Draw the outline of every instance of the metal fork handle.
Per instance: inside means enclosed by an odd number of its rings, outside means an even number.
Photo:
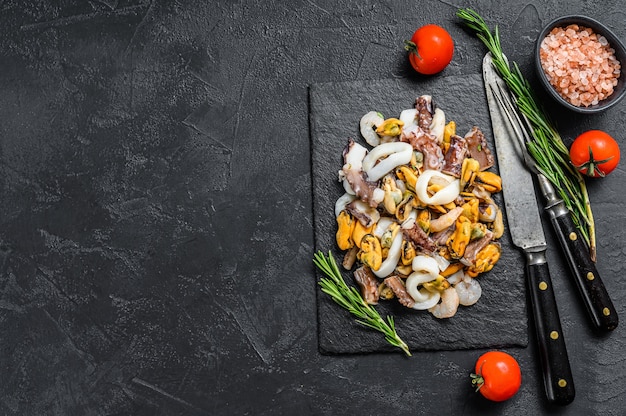
[[[546,196],[547,201],[545,210],[549,213],[551,222],[554,227],[561,246],[567,258],[570,269],[594,329],[603,332],[613,331],[618,325],[619,321],[617,312],[606,288],[594,263],[589,256],[589,252],[580,233],[575,226],[568,210],[562,201],[555,196],[551,186],[549,182],[543,175],[539,175],[540,187],[548,189]]]

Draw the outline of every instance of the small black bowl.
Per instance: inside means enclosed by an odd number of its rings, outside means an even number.
[[[626,92],[625,68],[626,62],[626,49],[618,37],[605,26],[599,22],[589,17],[572,15],[558,18],[552,21],[542,30],[537,39],[535,47],[535,66],[540,80],[542,84],[551,96],[559,103],[565,107],[575,112],[588,114],[601,112],[617,104],[624,96]],[[565,27],[571,24],[577,24],[591,29],[596,33],[605,37],[611,46],[615,51],[615,56],[622,66],[616,87],[611,95],[595,105],[591,105],[587,107],[574,105],[562,97],[549,82],[547,77],[541,65],[540,54],[540,44],[553,28],[558,27]]]

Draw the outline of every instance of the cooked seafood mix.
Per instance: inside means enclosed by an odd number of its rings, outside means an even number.
[[[415,108],[403,110],[398,118],[385,118],[373,110],[363,116],[360,123],[360,131],[371,150],[350,139],[343,152],[344,164],[338,176],[346,192],[335,202],[335,215],[337,223],[336,241],[340,249],[345,251],[342,267],[351,270],[365,300],[371,304],[394,298],[408,308],[428,311],[438,318],[452,318],[460,305],[471,306],[479,300],[482,291],[477,276],[492,269],[500,257],[501,247],[499,240],[504,230],[502,212],[491,196],[501,190],[501,177],[489,170],[495,163],[481,129],[474,127],[463,136],[457,135],[455,121],[446,122],[445,112],[434,105],[431,96],[423,95],[416,99]]]

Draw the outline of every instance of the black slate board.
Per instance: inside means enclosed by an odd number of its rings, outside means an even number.
[[[478,125],[488,138],[493,149],[491,126],[481,75],[436,77],[419,82],[401,79],[315,84],[310,86],[310,120],[312,147],[312,172],[314,208],[315,249],[326,253],[330,250],[339,263],[344,255],[337,249],[335,241],[336,224],[334,214],[334,203],[344,190],[336,179],[343,162],[341,152],[350,137],[365,145],[358,128],[360,117],[370,110],[380,111],[386,117],[398,117],[403,109],[412,108],[416,97],[425,94],[432,95],[435,104],[444,110],[447,120],[454,120],[457,125],[457,133],[463,135],[474,125]],[[524,277],[523,255],[511,244],[510,236],[507,231],[502,239],[503,252],[500,260],[492,271],[479,277],[483,292],[480,302],[470,307],[461,306],[453,319],[437,320],[428,312],[411,310],[400,305],[397,301],[381,302],[377,307],[383,316],[389,314],[394,316],[398,333],[408,344],[412,351],[452,350],[482,348],[525,347],[528,343],[528,325]],[[321,352],[329,354],[400,351],[387,343],[381,334],[355,323],[353,316],[338,306],[317,288],[317,302],[319,347]],[[352,272],[344,272],[344,277],[349,284],[353,284]],[[317,270],[317,279],[323,276]]]

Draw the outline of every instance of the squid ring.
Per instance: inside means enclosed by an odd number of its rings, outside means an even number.
[[[406,280],[406,289],[410,296],[414,299],[415,303],[412,308],[419,310],[423,310],[428,309],[434,306],[439,302],[440,296],[439,292],[430,292],[425,289],[418,289],[419,285],[434,280],[430,273],[420,272],[412,272]]]
[[[370,181],[376,181],[398,166],[406,164],[410,162],[413,152],[413,148],[409,143],[401,142],[389,142],[377,146],[370,151],[364,158],[362,163],[362,167]],[[386,156],[387,157],[376,164],[376,161]]]
[[[460,192],[460,181],[448,175],[442,173],[436,170],[425,170],[418,178],[415,187],[416,194],[422,203],[429,205],[444,205],[453,201],[457,198]],[[432,196],[428,195],[427,189],[430,181],[434,177],[443,179],[449,183],[446,186],[437,192]]]
[[[439,267],[437,261],[431,257],[423,255],[419,255],[414,258],[412,262],[412,268],[414,272],[410,274],[406,281],[406,289],[410,296],[414,299],[415,303],[413,309],[423,310],[432,307],[437,304],[440,298],[439,293],[433,293],[423,289],[419,289],[419,285],[433,280],[437,278],[439,271]]]
[[[413,259],[412,264],[412,269],[416,272],[420,272],[429,274],[431,276],[430,280],[434,280],[438,276],[439,272],[439,267],[437,261],[433,258],[428,256],[422,255],[418,255]]]
[[[432,292],[434,293],[429,292],[429,298],[426,300],[422,302],[415,302],[412,308],[412,309],[421,310],[426,310],[431,308],[435,306],[439,303],[441,296],[438,292]]]
[[[384,233],[394,221],[394,220],[389,217],[381,217],[376,226],[374,229],[373,234],[379,238],[383,238],[382,237]]]
[[[345,209],[346,209],[347,205],[354,201],[357,197],[348,193],[344,193],[341,197],[339,197],[335,203],[335,217],[338,217],[341,212]]]
[[[400,258],[401,254],[401,250],[403,238],[402,237],[402,233],[398,231],[395,236],[393,240],[386,259],[382,263],[378,270],[371,270],[377,277],[382,278],[389,276],[395,269]]]

